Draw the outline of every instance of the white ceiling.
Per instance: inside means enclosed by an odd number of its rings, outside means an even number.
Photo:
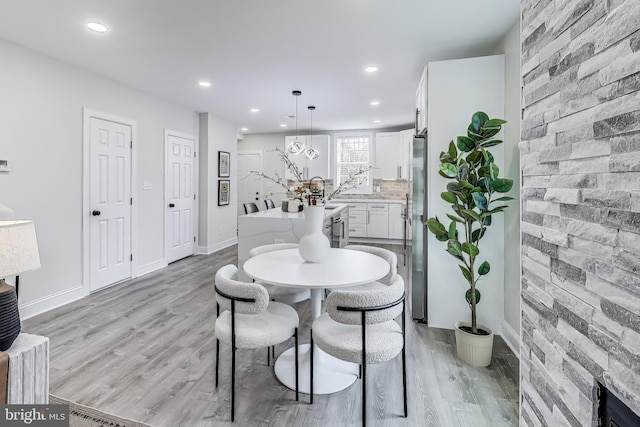
[[[308,104],[317,106],[313,119],[313,130],[359,129],[400,126],[413,123],[415,92],[423,66],[429,61],[487,54],[519,17],[520,2],[515,0],[98,0],[0,0],[0,38],[10,41],[200,112],[210,112],[235,124],[238,128],[249,127],[248,133],[284,131],[278,124],[284,123],[295,129],[295,120],[281,116],[295,114],[295,99],[290,92],[295,89],[301,90],[298,111],[300,129],[309,128]],[[102,35],[89,31],[84,25],[92,20],[109,26],[110,31]],[[379,66],[378,72],[366,76],[362,68],[371,64]],[[213,85],[207,89],[197,86],[198,80],[209,80]],[[382,103],[376,107],[368,105],[374,98]],[[251,106],[260,108],[260,113],[250,113]]]

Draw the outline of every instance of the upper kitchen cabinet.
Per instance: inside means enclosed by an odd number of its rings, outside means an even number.
[[[416,113],[415,122],[415,130],[417,133],[423,131],[427,126],[427,87],[428,83],[427,74],[429,68],[425,67],[422,74],[416,93],[415,104],[416,108],[415,115]]]
[[[410,170],[411,144],[413,136],[413,129],[399,132],[378,132],[375,136],[375,164],[371,174],[374,179],[408,179]]]
[[[298,167],[303,176],[302,179],[309,179],[315,176],[319,176],[325,179],[330,178],[330,135],[300,135],[298,136],[285,136],[285,149],[292,142],[296,140],[300,141],[308,148],[316,148],[319,152],[319,156],[315,159],[309,159],[302,153],[298,155],[289,155],[289,157]],[[285,179],[296,179],[289,170],[285,168]]]

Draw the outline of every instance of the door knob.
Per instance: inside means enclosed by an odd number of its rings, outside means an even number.
[[[171,208],[175,207],[175,204],[174,203],[170,203],[169,206]]]
[[[98,216],[102,213],[98,210],[93,210],[92,212],[92,216]]]

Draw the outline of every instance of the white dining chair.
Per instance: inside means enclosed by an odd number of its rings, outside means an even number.
[[[397,274],[397,264],[398,266],[397,256],[393,251],[375,246],[363,245],[347,245],[343,249],[355,250],[372,254],[382,258],[389,263],[390,269],[389,273],[385,276],[377,281],[356,286],[350,287],[347,289],[354,291],[360,291],[376,289],[380,289],[390,284],[390,280],[393,275]]]
[[[271,299],[280,302],[287,304],[294,304],[306,300],[310,298],[310,290],[308,289],[293,288],[266,284],[262,284],[267,290]],[[281,250],[298,248],[299,247],[298,243],[275,243],[256,247],[250,250],[249,255],[250,258],[261,254]]]
[[[297,312],[291,307],[285,304],[270,301],[268,293],[262,285],[255,283],[246,283],[237,281],[237,267],[231,264],[224,266],[218,270],[215,276],[216,308],[215,334],[216,342],[215,386],[218,387],[219,369],[219,342],[223,341],[231,346],[231,421],[234,422],[235,408],[235,357],[237,348],[247,349],[268,348],[294,337],[295,342],[295,380],[296,402],[298,398],[298,334],[299,318]]]
[[[326,300],[326,312],[313,322],[311,334],[311,372],[310,377],[311,399],[313,395],[313,353],[314,343],[325,352],[341,360],[361,364],[362,396],[362,424],[366,426],[366,364],[380,363],[392,360],[402,353],[402,373],[404,404],[404,417],[407,417],[406,357],[405,344],[405,299],[404,282],[401,276],[396,274],[391,278],[389,286],[364,292],[347,290],[336,290],[330,293]],[[402,317],[400,326],[395,320],[400,314]]]

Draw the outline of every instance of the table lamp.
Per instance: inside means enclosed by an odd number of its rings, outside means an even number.
[[[20,322],[16,289],[5,282],[4,278],[17,275],[40,267],[40,261],[34,223],[29,220],[2,220],[0,224],[0,351],[4,351],[11,347],[13,342],[20,332]]]

